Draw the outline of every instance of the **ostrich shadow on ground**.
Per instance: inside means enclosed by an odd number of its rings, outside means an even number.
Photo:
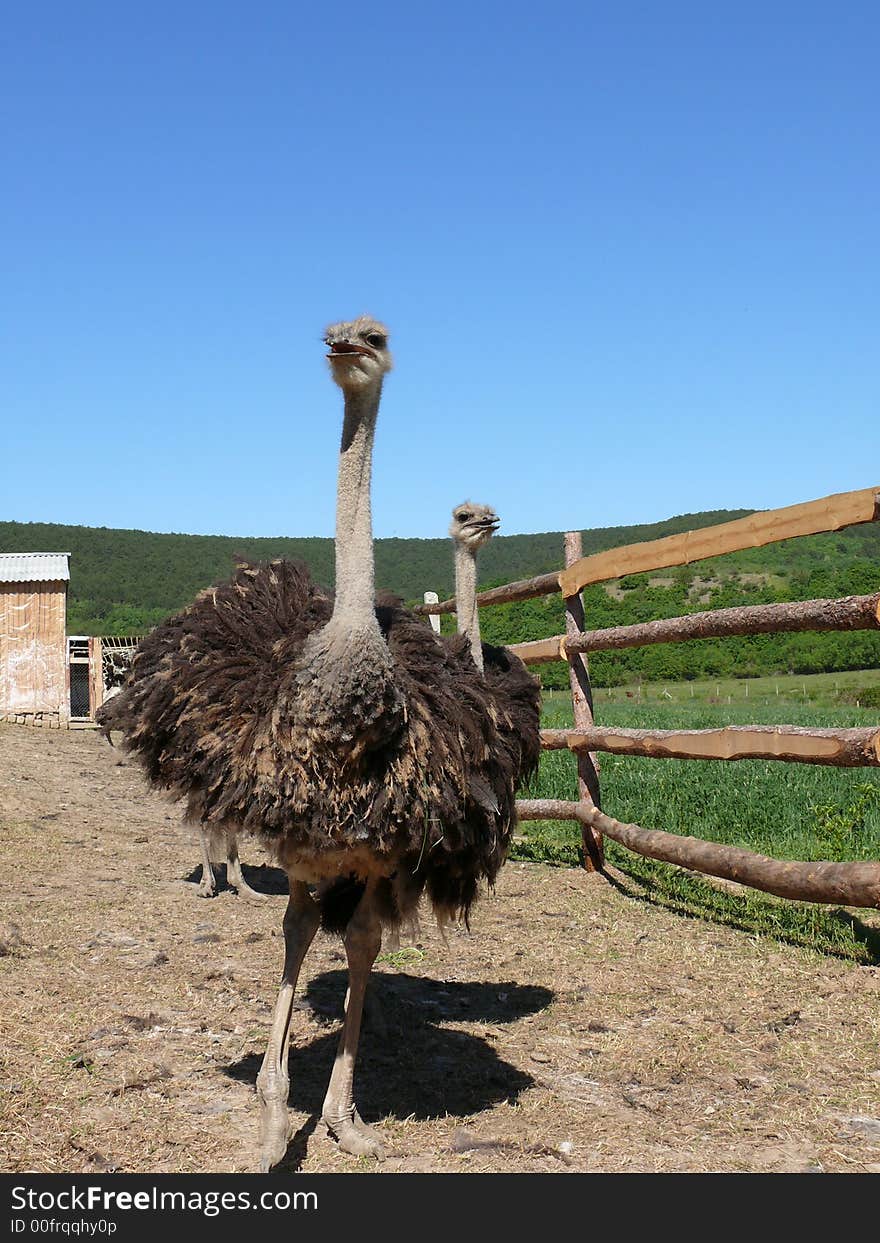
[[[287,896],[289,892],[289,884],[287,874],[283,869],[269,865],[256,865],[242,864],[242,871],[245,881],[258,893],[270,896]],[[213,863],[213,869],[215,878],[216,894],[235,891],[235,887],[229,884],[227,877],[227,865],[223,863]],[[200,883],[202,876],[202,867],[199,863],[182,880],[196,885]]]
[[[440,982],[408,975],[376,972],[369,987],[379,1006],[367,1010],[360,1043],[356,1083],[358,1108],[366,1123],[385,1117],[428,1120],[449,1115],[465,1118],[504,1101],[514,1101],[535,1083],[533,1077],[500,1058],[488,1039],[444,1025],[467,1022],[506,1023],[548,1007],[555,995],[547,988],[504,982]],[[319,1120],[339,1037],[338,1022],[342,1019],[347,973],[341,970],[322,973],[308,984],[304,998],[296,1000],[294,1008],[306,1012],[318,1029],[313,1039],[298,1040],[289,1055],[290,1107],[309,1116],[309,1120],[292,1139],[286,1157],[276,1170],[287,1173],[301,1166],[308,1140]],[[262,1057],[252,1054],[222,1068],[230,1078],[255,1085]]]
[[[834,945],[835,925],[845,926],[854,942],[864,947],[864,955],[854,959],[862,965],[880,964],[880,929],[865,922],[850,909],[815,906],[795,900],[783,900],[783,907],[796,912],[799,908],[807,913],[806,923],[786,926],[776,917],[775,906],[779,900],[756,889],[743,888],[743,893],[720,893],[709,888],[710,878],[703,881],[698,873],[691,876],[662,870],[646,875],[632,866],[619,863],[604,869],[602,875],[617,892],[640,903],[670,911],[678,917],[723,925],[751,934],[770,934],[775,941],[798,947],[805,947],[826,958],[853,961],[854,955],[845,948]],[[824,945],[818,941],[821,935],[826,938]]]

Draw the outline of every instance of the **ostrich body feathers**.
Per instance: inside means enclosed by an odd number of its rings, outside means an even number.
[[[331,596],[315,585],[303,564],[282,560],[259,566],[242,563],[229,581],[202,592],[189,607],[157,626],[139,645],[127,686],[98,712],[103,731],[121,730],[124,746],[139,759],[151,784],[186,799],[188,817],[219,829],[229,824],[261,838],[284,866],[311,882],[336,882],[339,893],[375,873],[388,878],[385,916],[393,921],[410,915],[424,890],[441,918],[466,915],[482,881],[492,882],[504,860],[515,817],[515,788],[536,768],[539,752],[539,684],[509,651],[484,645],[485,677],[476,672],[465,637],[441,638],[391,596],[379,596],[375,611],[381,632],[333,630]]]

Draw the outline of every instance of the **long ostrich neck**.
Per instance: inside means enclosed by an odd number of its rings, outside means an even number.
[[[364,389],[345,391],[345,409],[338,477],[335,554],[336,560],[336,594],[332,622],[344,621],[347,626],[376,628],[374,592],[374,563],[370,496],[373,440],[381,392],[381,381]]]
[[[306,750],[315,758],[325,747],[329,754],[347,756],[346,762],[356,766],[363,755],[389,741],[398,732],[404,710],[403,699],[396,682],[394,663],[375,616],[373,550],[371,524],[370,489],[372,448],[381,382],[359,390],[345,389],[345,414],[339,465],[336,538],[336,598],[328,624],[310,632],[298,659],[296,707],[297,726],[308,740]]]
[[[456,541],[455,559],[456,609],[458,633],[468,635],[473,660],[479,670],[483,672],[483,656],[480,636],[479,613],[476,601],[476,554],[465,547],[463,543]]]

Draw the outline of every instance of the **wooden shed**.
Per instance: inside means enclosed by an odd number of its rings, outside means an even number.
[[[70,716],[67,675],[66,622],[67,595],[69,576],[69,553],[0,553],[0,719],[58,728],[68,726]]]

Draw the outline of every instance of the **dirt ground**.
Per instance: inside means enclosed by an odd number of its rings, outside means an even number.
[[[279,1171],[880,1171],[880,967],[860,967],[678,915],[646,902],[620,872],[608,880],[573,870],[513,862],[475,913],[472,931],[454,930],[444,943],[427,915],[418,939],[379,959],[375,989],[380,1008],[363,1034],[358,1082],[361,1113],[381,1134],[389,1156],[382,1166],[340,1153],[317,1120],[335,1048],[344,989],[344,960],[339,942],[319,935],[306,961],[294,1015],[291,1059],[291,1146]],[[254,1089],[280,969],[284,879],[248,841],[241,845],[249,880],[273,895],[254,905],[225,890],[212,900],[196,896],[198,848],[183,832],[177,807],[147,791],[135,766],[93,732],[56,732],[0,724],[0,842],[2,846],[0,1166],[4,1171],[103,1172],[253,1171],[257,1161],[257,1111]]]

